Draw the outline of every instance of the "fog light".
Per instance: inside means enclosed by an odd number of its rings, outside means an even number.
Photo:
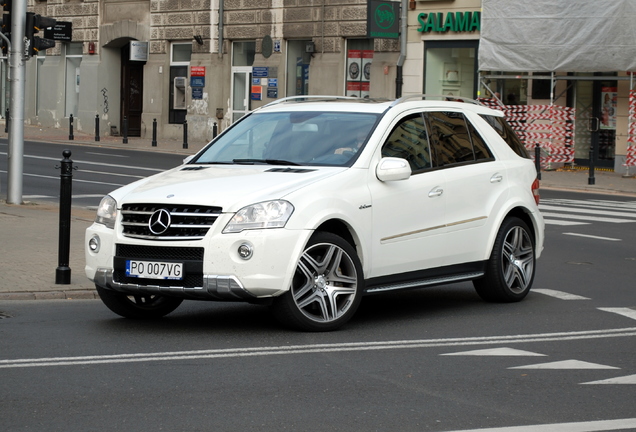
[[[90,250],[95,253],[99,252],[100,248],[100,241],[99,236],[95,235],[89,240],[88,245]]]
[[[243,259],[247,260],[251,258],[253,253],[253,249],[252,248],[249,244],[243,243],[238,248],[238,255]]]

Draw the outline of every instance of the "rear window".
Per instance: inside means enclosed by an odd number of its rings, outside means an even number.
[[[486,115],[481,115],[482,118],[493,127],[515,153],[524,158],[530,158],[530,157],[526,149],[516,134],[505,120],[505,118]]]

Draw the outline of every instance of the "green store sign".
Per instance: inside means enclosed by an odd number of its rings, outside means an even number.
[[[450,31],[457,32],[471,32],[480,30],[480,20],[481,12],[475,11],[473,12],[450,12],[445,14],[440,12],[436,13],[420,13],[418,16],[418,21],[420,24],[418,31],[423,33],[434,32],[446,32]]]

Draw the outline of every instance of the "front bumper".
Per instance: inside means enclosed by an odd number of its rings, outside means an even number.
[[[171,286],[161,286],[157,285],[124,283],[116,282],[113,277],[113,270],[109,269],[99,268],[96,273],[94,279],[96,285],[126,294],[149,294],[173,296],[182,298],[204,300],[223,300],[250,301],[255,301],[257,297],[246,291],[238,279],[232,276],[203,275],[203,286],[199,287]]]
[[[283,228],[246,231],[229,235],[211,231],[205,238],[195,241],[153,241],[127,238],[117,229],[108,229],[102,225],[94,223],[86,231],[86,263],[85,270],[87,277],[101,287],[127,294],[160,294],[189,299],[246,301],[250,302],[283,294],[289,289],[298,259],[311,234],[312,230],[290,230]],[[184,262],[184,279],[168,281],[125,277],[125,264],[128,259],[165,262]],[[238,252],[239,246],[247,244],[254,250],[250,259],[242,259]],[[202,250],[202,254],[194,258],[190,256],[182,257],[174,254],[195,249]],[[92,251],[88,246],[90,239],[98,236],[100,247],[98,251]],[[163,249],[170,251],[167,255],[163,255]]]

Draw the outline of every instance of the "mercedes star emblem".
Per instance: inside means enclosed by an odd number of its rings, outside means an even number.
[[[171,221],[171,216],[169,211],[165,209],[159,209],[152,214],[149,220],[148,225],[151,232],[156,235],[160,235],[166,232],[170,225]]]

